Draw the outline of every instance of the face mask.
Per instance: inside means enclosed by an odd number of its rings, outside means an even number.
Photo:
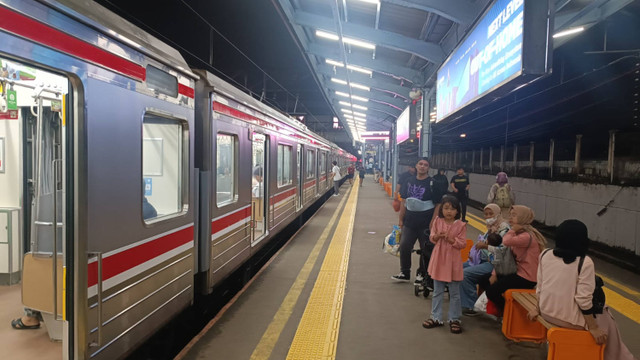
[[[493,218],[485,219],[485,221],[487,224],[488,225],[493,225],[495,223],[496,219],[495,217]]]

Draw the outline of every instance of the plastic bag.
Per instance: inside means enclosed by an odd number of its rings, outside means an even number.
[[[486,292],[483,292],[478,298],[474,306],[474,310],[478,312],[486,312],[487,308],[488,299],[486,295]]]
[[[383,243],[383,251],[390,254],[395,256],[399,256],[399,247],[401,231],[397,225],[394,225],[391,233],[386,236]]]

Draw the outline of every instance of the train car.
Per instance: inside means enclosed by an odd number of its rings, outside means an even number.
[[[305,126],[264,105],[207,72],[194,73],[176,51],[95,3],[80,1],[54,1],[0,0],[0,122],[0,146],[5,157],[0,158],[0,185],[9,190],[0,195],[0,212],[10,217],[12,231],[18,230],[13,242],[0,249],[0,259],[8,258],[8,284],[21,283],[21,287],[0,288],[10,303],[1,310],[6,318],[18,318],[23,305],[42,318],[51,339],[33,346],[34,337],[20,338],[25,333],[13,331],[15,352],[27,347],[38,348],[38,358],[115,359],[124,357],[194,301],[196,292],[211,293],[228,274],[242,265],[263,245],[331,188],[329,174],[333,159],[344,168],[353,158],[337,146],[308,131]],[[200,273],[206,281],[194,283]]]

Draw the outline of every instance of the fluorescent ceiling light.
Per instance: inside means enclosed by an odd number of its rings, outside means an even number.
[[[348,114],[343,114],[343,118],[344,117],[348,119],[353,119],[353,116]]]
[[[369,99],[362,97],[354,95],[350,97],[354,100],[357,100],[365,102],[368,102],[369,100]]]
[[[368,110],[368,108],[364,106],[355,104],[351,104],[352,108],[361,110],[366,111]]]
[[[330,65],[341,67],[344,67],[344,64],[341,62],[340,62],[333,60],[329,59],[325,59],[325,62]]]
[[[556,38],[565,36],[577,33],[584,31],[584,27],[575,27],[577,28],[573,28],[561,31],[553,35],[553,38]]]
[[[351,38],[343,37],[343,43],[345,43],[364,48],[372,50],[375,50],[376,46],[376,45],[371,43]]]
[[[370,87],[363,85],[351,82],[350,84],[352,88],[355,88],[367,91],[370,91]]]
[[[315,35],[319,37],[328,39],[336,41],[339,40],[339,36],[335,34],[327,32],[320,30],[316,30]]]
[[[352,65],[347,65],[347,69],[353,70],[354,71],[363,73],[368,75],[372,75],[372,71],[371,71],[367,69]]]
[[[368,3],[377,5],[381,3],[380,2],[379,0],[359,0],[359,1]]]
[[[352,107],[352,104],[348,102],[344,101],[339,101],[339,104],[342,105],[350,107]]]
[[[350,110],[346,109],[341,109],[342,112],[348,114],[352,114],[354,113]]]
[[[332,77],[331,80],[333,82],[344,85],[347,85],[347,82],[343,80],[335,78]]]
[[[366,117],[366,114],[358,112],[354,112],[356,111],[352,112],[353,115],[363,117],[363,118]]]
[[[345,97],[349,97],[349,94],[342,92],[339,91],[335,91],[335,94],[339,96]]]

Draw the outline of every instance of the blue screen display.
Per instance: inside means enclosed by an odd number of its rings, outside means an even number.
[[[497,0],[478,23],[470,34],[448,59],[438,71],[437,76],[437,121],[441,120],[510,79],[520,74],[522,69],[522,55],[524,0]]]

